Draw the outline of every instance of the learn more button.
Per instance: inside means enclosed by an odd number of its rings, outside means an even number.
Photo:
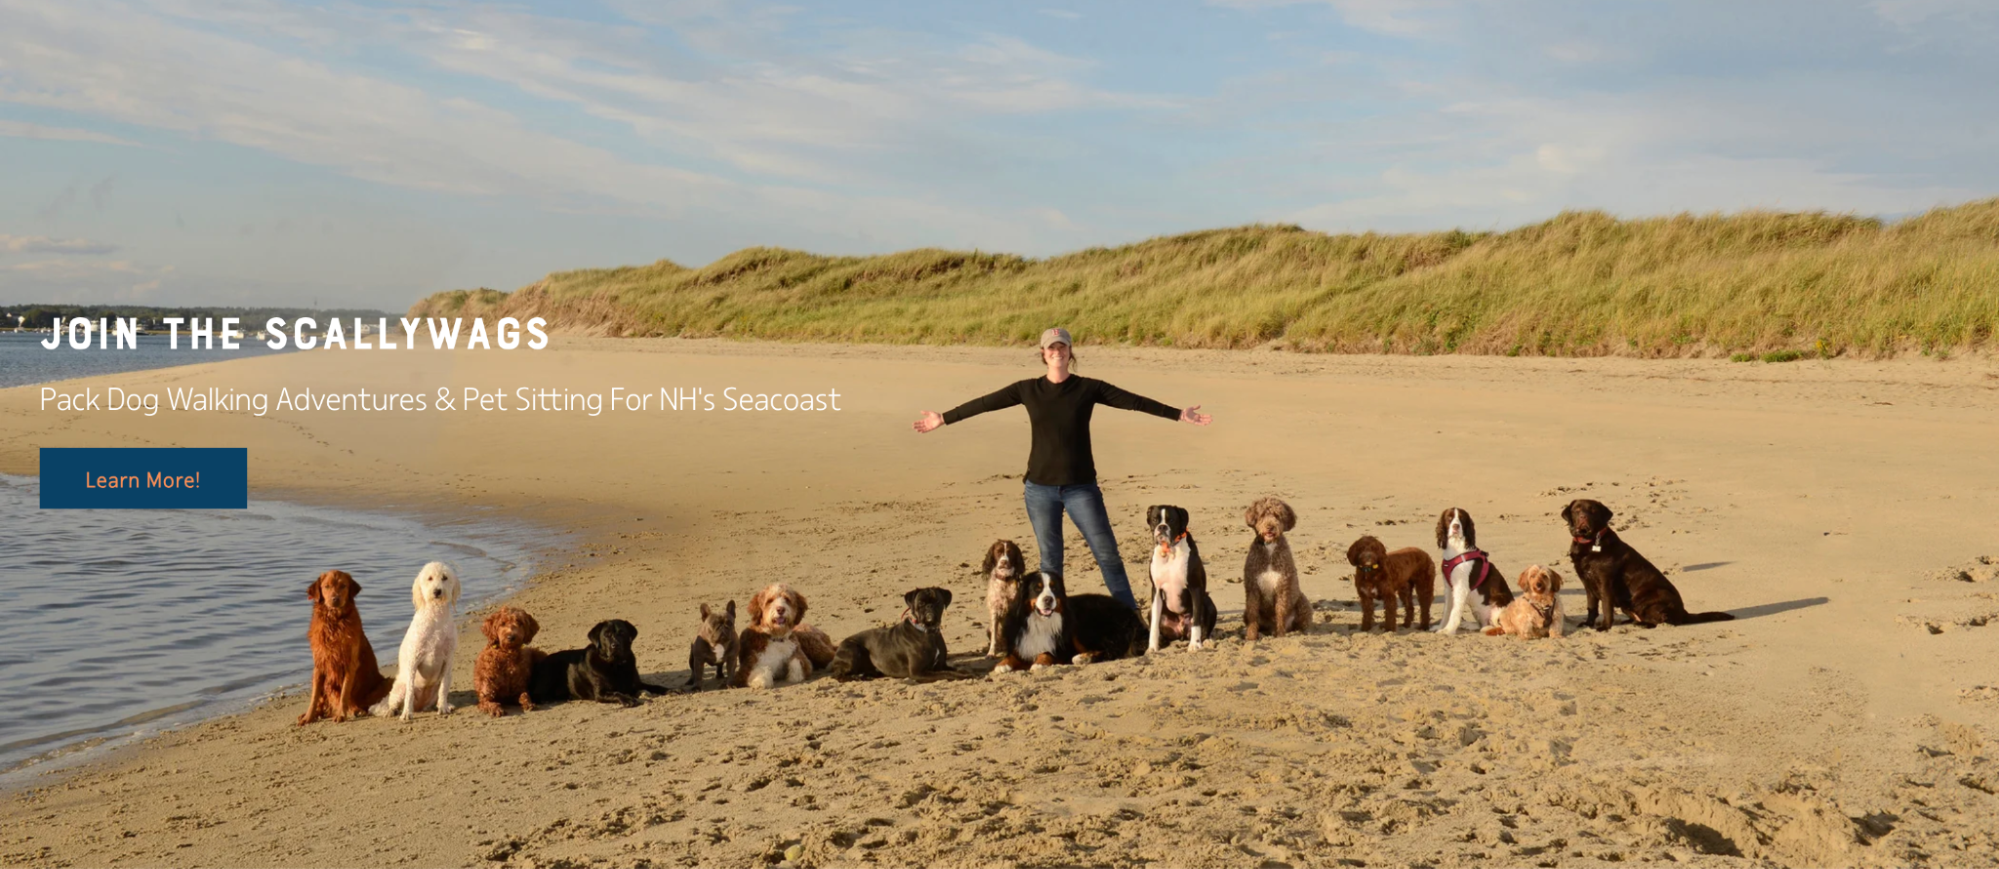
[[[243,509],[247,507],[247,448],[40,448],[40,508],[45,509]]]

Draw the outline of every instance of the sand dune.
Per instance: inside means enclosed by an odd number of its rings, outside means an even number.
[[[1177,352],[1083,348],[1081,372],[1218,418],[1206,430],[1104,409],[1096,421],[1097,464],[1134,579],[1144,575],[1140,514],[1152,502],[1189,507],[1224,615],[1214,650],[930,686],[834,683],[662,697],[634,710],[575,703],[493,721],[475,713],[293,728],[299,697],[156,739],[0,799],[0,861],[12,865],[1337,865],[1563,865],[1669,861],[1702,865],[1990,865],[1999,861],[1999,671],[1999,539],[1999,451],[1992,446],[1999,377],[1984,361],[1756,365],[1686,361],[1301,356],[1267,351]],[[33,390],[0,391],[0,472],[32,473],[36,446],[248,446],[260,496],[454,515],[487,509],[573,531],[578,541],[514,601],[541,620],[543,648],[576,646],[591,623],[614,615],[637,623],[642,672],[680,682],[697,608],[783,578],[812,598],[809,619],[840,635],[893,618],[905,589],[935,583],[959,593],[945,624],[960,665],[984,670],[981,586],[969,568],[994,537],[1033,542],[1019,500],[1027,427],[1017,410],[916,436],[908,422],[1034,372],[1031,351],[569,339],[542,353],[312,353],[102,378],[97,384],[339,389],[700,387],[843,394],[840,414],[300,414],[136,417],[36,411]],[[1428,547],[1437,511],[1456,504],[1479,517],[1480,541],[1510,577],[1536,561],[1569,574],[1559,508],[1583,495],[1612,505],[1625,538],[1666,571],[1693,609],[1730,609],[1738,621],[1680,628],[1577,631],[1564,640],[1360,634],[1345,548],[1359,534]],[[1283,495],[1301,514],[1292,540],[1318,620],[1309,636],[1241,641],[1242,506],[1260,494]],[[1072,591],[1101,585],[1074,530],[1067,544]],[[477,622],[469,613],[456,684],[469,689]]]

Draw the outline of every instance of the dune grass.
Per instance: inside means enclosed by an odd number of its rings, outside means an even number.
[[[1756,212],[1621,220],[1600,212],[1571,212],[1508,232],[1333,235],[1268,225],[1196,232],[1035,260],[1004,254],[923,249],[870,257],[830,257],[772,248],[744,249],[698,269],[663,261],[644,266],[559,272],[513,293],[482,290],[437,293],[412,307],[412,316],[544,317],[559,331],[626,336],[732,336],[782,340],[899,343],[1030,344],[1048,324],[1066,324],[1084,345],[1108,342],[1177,347],[1244,347],[1272,343],[1307,351],[1533,355],[1732,356],[1766,359],[1990,350],[1999,318],[1999,198],[1934,210],[1896,223],[1825,213]]]

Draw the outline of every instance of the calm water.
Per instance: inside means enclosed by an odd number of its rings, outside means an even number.
[[[460,612],[522,585],[530,573],[530,554],[556,542],[545,534],[499,523],[428,526],[409,519],[252,500],[244,511],[39,510],[36,478],[0,477],[0,683],[0,771],[26,772],[78,756],[76,749],[154,732],[238,709],[281,689],[305,684],[311,671],[306,588],[325,568],[347,569],[364,588],[357,599],[366,631],[385,667],[392,664],[412,611],[408,588],[423,563],[438,559],[454,564],[463,584]]]
[[[266,355],[294,350],[272,351],[262,342],[251,339],[239,339],[240,349],[223,351],[218,342],[214,350],[193,350],[187,336],[183,333],[179,349],[170,349],[168,336],[139,335],[139,347],[117,350],[115,333],[107,349],[97,349],[93,340],[90,350],[72,350],[66,342],[58,349],[50,350],[40,346],[48,332],[22,332],[0,331],[0,389],[24,385],[123,372]]]

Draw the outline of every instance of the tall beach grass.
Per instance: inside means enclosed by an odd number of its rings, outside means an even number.
[[[923,249],[870,257],[831,257],[773,248],[748,248],[696,269],[664,261],[643,266],[558,272],[513,293],[483,290],[441,292],[414,305],[412,316],[545,317],[557,331],[620,336],[734,336],[781,340],[898,343],[1029,344],[1049,324],[1067,325],[1082,343],[1238,348],[1273,343],[1297,350],[1347,352],[1672,356],[1791,353],[1814,356],[1990,351],[1999,319],[1999,198],[1939,209],[1896,222],[1824,213],[1759,212],[1621,220],[1597,211],[1565,212],[1550,220],[1504,232],[1334,235],[1270,225],[1203,231],[1034,260],[1006,254]]]

